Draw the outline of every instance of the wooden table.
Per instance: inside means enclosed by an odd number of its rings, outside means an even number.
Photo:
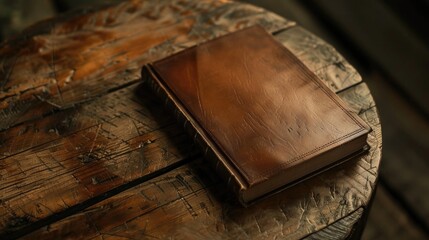
[[[359,234],[376,184],[381,154],[381,128],[375,104],[367,87],[353,67],[329,45],[294,23],[262,9],[237,2],[219,1],[130,1],[117,5],[72,12],[57,18],[41,22],[0,46],[0,229],[1,239],[23,236],[30,239],[63,238],[106,238],[110,237],[137,238],[217,239],[328,238],[344,238]],[[143,64],[169,55],[201,42],[253,24],[260,24],[274,34],[276,38],[289,48],[356,112],[374,129],[369,138],[370,150],[368,154],[333,169],[248,208],[241,208],[214,173],[207,169],[199,151],[152,94],[140,85],[140,69]]]

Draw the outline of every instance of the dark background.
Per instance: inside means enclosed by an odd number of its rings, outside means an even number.
[[[377,192],[373,204],[363,237],[365,239],[429,239],[429,90],[429,0],[255,0],[243,0],[249,3],[260,6],[296,22],[333,45],[357,69],[371,89],[381,115],[383,136],[383,155]],[[40,20],[57,15],[72,9],[85,7],[96,4],[105,4],[119,2],[119,0],[104,1],[96,0],[0,0],[0,40],[13,36],[26,27]]]

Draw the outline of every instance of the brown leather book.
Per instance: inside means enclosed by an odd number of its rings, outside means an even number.
[[[363,149],[370,129],[356,114],[349,110],[339,97],[334,93],[290,51],[278,42],[260,26],[253,26],[203,43],[143,67],[142,77],[148,86],[159,95],[202,148],[206,161],[213,165],[218,173],[237,194],[240,201],[245,205],[283,188],[320,170],[337,163]]]

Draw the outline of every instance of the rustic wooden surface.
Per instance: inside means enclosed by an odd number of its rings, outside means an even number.
[[[418,5],[422,1],[389,0],[383,1],[359,1],[359,4],[349,2],[354,6],[347,8],[343,0],[320,1],[316,0],[290,0],[286,1],[268,0],[243,0],[257,5],[295,21],[331,44],[355,66],[369,87],[376,102],[383,125],[383,158],[375,197],[362,238],[367,240],[390,239],[429,239],[429,177],[427,173],[429,169],[429,118],[421,106],[427,102],[419,102],[414,92],[427,92],[427,77],[420,75],[420,80],[415,77],[426,68],[424,64],[414,65],[411,69],[405,65],[390,64],[395,61],[413,62],[428,58],[429,44],[424,51],[415,51],[421,44],[414,45],[415,42],[427,42],[428,28],[423,24],[428,21],[414,21],[418,19],[427,19],[429,6]],[[406,89],[399,85],[401,78],[410,80]],[[390,34],[380,34],[380,29],[386,29]],[[407,48],[409,53],[403,56],[400,52]],[[405,72],[407,76],[413,75],[413,78],[403,78]],[[402,56],[394,59],[385,56]],[[348,10],[354,14],[342,14]],[[402,70],[403,74],[392,74]],[[380,48],[373,46],[380,46],[380,42],[384,46]],[[419,66],[424,68],[415,71]]]
[[[293,23],[261,9],[240,3],[223,1],[132,1],[98,9],[74,12],[59,18],[40,23],[0,47],[0,129],[0,234],[5,237],[15,237],[27,234],[27,238],[70,236],[80,236],[85,238],[119,236],[134,238],[154,237],[197,238],[210,237],[248,238],[284,237],[297,238],[328,235],[338,238],[348,236],[349,231],[339,231],[339,223],[349,230],[366,210],[377,179],[381,148],[381,130],[374,102],[367,87],[353,68],[332,47]],[[169,115],[165,113],[156,98],[138,84],[140,67],[146,62],[161,58],[197,43],[256,23],[261,24],[290,49],[350,105],[374,130],[369,137],[370,153],[298,185],[247,209],[241,208],[230,197],[214,174],[204,167],[204,161],[182,130]]]

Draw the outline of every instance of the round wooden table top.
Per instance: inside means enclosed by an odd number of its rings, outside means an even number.
[[[36,24],[18,36],[3,43],[0,50],[0,239],[23,236],[30,239],[63,238],[136,238],[210,239],[337,238],[350,237],[364,217],[375,188],[381,155],[381,128],[375,104],[367,87],[353,67],[329,45],[294,23],[257,7],[237,2],[188,0],[154,1],[130,1],[115,5],[77,11]],[[140,85],[140,70],[143,64],[159,59],[204,41],[255,24],[262,25],[295,54],[373,128],[368,140],[371,147],[369,153],[321,174],[247,208],[240,207],[215,174],[205,166],[204,160],[172,116],[165,111],[157,98]]]

